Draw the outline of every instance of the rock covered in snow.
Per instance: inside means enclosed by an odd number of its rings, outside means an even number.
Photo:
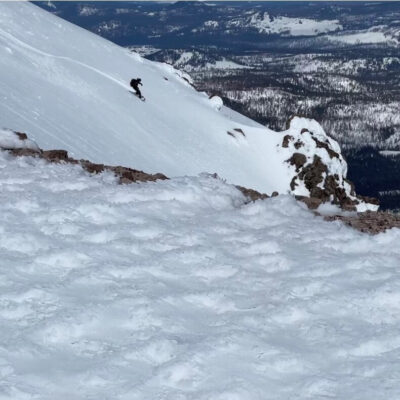
[[[343,209],[350,210],[365,211],[369,210],[376,211],[379,207],[376,199],[359,196],[355,193],[354,186],[347,178],[347,164],[342,155],[339,144],[327,135],[317,121],[295,116],[287,122],[287,130],[283,138],[282,147],[290,156],[287,160],[294,173],[290,185],[291,192],[306,203],[311,208],[316,208],[322,203],[328,202],[339,205]]]
[[[212,107],[217,110],[220,111],[223,105],[223,101],[221,97],[216,95],[214,95],[209,97],[209,101]]]
[[[40,150],[38,145],[34,141],[29,139],[25,133],[17,132],[8,129],[0,129],[0,149],[6,150],[21,149],[26,149],[31,150],[35,152],[39,152]]]

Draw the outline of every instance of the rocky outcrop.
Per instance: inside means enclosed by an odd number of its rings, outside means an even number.
[[[340,215],[328,216],[324,217],[325,220],[330,221],[341,221],[347,225],[353,228],[365,233],[376,234],[380,233],[392,228],[400,228],[400,215],[393,214],[388,212],[374,212],[368,211],[363,213],[359,213],[353,216],[344,216]]]
[[[15,132],[7,130],[8,135],[12,134],[17,138],[12,147],[2,145],[0,139],[0,149],[9,151],[13,156],[29,156],[43,159],[50,163],[60,163],[80,165],[83,169],[92,174],[96,174],[108,171],[112,172],[119,180],[119,184],[127,184],[137,182],[155,181],[168,179],[166,176],[160,173],[154,174],[149,174],[142,171],[120,166],[112,166],[93,163],[87,160],[77,160],[69,156],[67,150],[42,150],[32,141],[30,141],[25,133]],[[28,140],[32,144],[29,149],[25,147],[23,142]]]
[[[307,204],[313,210],[323,203],[329,202],[338,206],[347,211],[356,211],[377,210],[379,205],[378,200],[357,195],[353,184],[346,178],[347,172],[347,164],[342,155],[338,143],[326,135],[321,126],[316,121],[294,116],[287,123],[287,128],[281,144],[282,150],[287,152],[291,156],[286,159],[289,166],[295,170],[290,183],[290,190],[296,197]]]
[[[297,174],[293,180],[295,185],[298,178],[305,185],[311,196],[295,195],[296,199],[303,202],[311,209],[316,210],[324,201],[332,200],[346,209],[355,210],[356,201],[363,201],[369,204],[373,204],[375,199],[355,195],[353,185],[344,178],[343,180],[349,188],[352,197],[348,197],[348,194],[344,188],[339,186],[340,177],[335,175],[329,175],[329,169],[325,164],[320,156],[314,155],[313,161],[309,162],[307,155],[295,152],[287,163],[296,168]],[[78,160],[70,157],[66,150],[43,150],[24,133],[7,130],[2,130],[0,136],[0,149],[5,150],[16,157],[25,156],[39,158],[51,163],[73,164],[78,165],[91,174],[98,174],[108,171],[114,173],[120,184],[130,184],[136,182],[143,182],[169,179],[161,173],[151,174],[130,168],[119,166],[111,166],[103,164],[93,163],[87,160]],[[400,216],[386,212],[369,212],[359,213],[350,216],[336,215],[324,217],[326,221],[340,221],[362,232],[377,234],[393,227],[400,228]],[[273,192],[271,196],[242,186],[236,186],[250,202],[278,196],[278,192]],[[294,136],[286,135],[281,147],[289,149],[300,141],[294,141]],[[341,159],[340,153],[330,147],[328,149],[323,145],[319,145],[319,149],[324,149],[329,157]],[[304,130],[302,134],[310,132]],[[8,138],[2,142],[1,138]],[[215,178],[219,177],[214,173]]]
[[[31,141],[33,148],[25,148],[23,141],[29,140],[25,133],[15,132],[7,130],[7,135],[13,134],[16,140],[15,145],[11,148],[2,146],[0,141],[0,149],[5,150],[16,157],[23,156],[28,156],[43,159],[50,163],[59,163],[79,165],[85,170],[92,174],[98,174],[109,171],[115,174],[119,179],[119,184],[130,184],[136,182],[143,182],[170,179],[163,174],[159,173],[153,174],[149,174],[142,171],[120,166],[111,166],[103,164],[94,163],[87,160],[78,160],[69,156],[67,150],[44,150],[40,149],[35,142]],[[255,190],[240,186],[235,187],[242,192],[249,202],[269,198],[267,194],[261,193]],[[245,133],[238,129],[233,129],[243,135]],[[273,192],[272,197],[277,196],[278,192]],[[218,178],[218,174],[214,174],[213,177]]]
[[[306,164],[307,160],[306,156],[304,154],[300,153],[295,153],[287,160],[292,166],[293,164],[296,168],[296,172],[299,172],[302,167]],[[292,190],[294,190],[294,185],[293,183]]]
[[[243,187],[243,186],[236,185],[236,188],[240,191],[241,191],[243,195],[251,201],[261,200],[271,197],[266,194],[262,193],[261,193],[255,190]],[[272,195],[274,198],[274,196],[276,192],[275,191]]]

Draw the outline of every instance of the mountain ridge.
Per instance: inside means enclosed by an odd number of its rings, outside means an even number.
[[[228,182],[269,194],[275,192],[309,196],[311,187],[306,178],[316,156],[323,161],[326,169],[312,185],[324,185],[330,178],[347,193],[346,197],[356,201],[351,186],[346,183],[347,164],[341,156],[338,144],[326,134],[317,122],[304,118],[294,118],[286,131],[275,132],[223,106],[219,98],[210,98],[204,93],[199,93],[192,87],[188,76],[169,65],[152,62],[65,21],[29,3],[7,4],[0,5],[0,40],[1,46],[0,70],[6,78],[7,86],[0,88],[4,101],[0,106],[1,125],[17,131],[26,132],[43,148],[64,148],[76,158],[92,159],[94,163],[117,164],[153,173],[162,172],[168,176],[195,175],[203,172],[216,173]],[[132,75],[141,77],[144,84],[143,91],[147,101],[143,103],[129,93],[129,82]],[[290,161],[298,149],[296,142],[302,142],[302,165]],[[315,139],[331,147],[339,155],[333,158],[323,147],[319,147]],[[293,136],[293,143],[287,147],[282,146],[285,135]],[[357,206],[361,209],[376,208],[361,201]],[[294,177],[302,173],[304,177],[293,181]],[[324,199],[329,201],[330,195],[325,193]],[[64,39],[67,34],[69,38],[68,44]]]

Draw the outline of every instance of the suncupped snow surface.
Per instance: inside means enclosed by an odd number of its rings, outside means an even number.
[[[91,177],[78,166],[51,164],[32,158],[15,158],[0,151],[0,398],[9,400],[150,399],[252,400],[281,399],[396,399],[400,397],[400,269],[400,231],[396,229],[374,236],[359,233],[338,223],[325,222],[304,209],[289,195],[246,204],[242,194],[232,186],[210,176],[188,177],[143,184],[117,185],[111,173]]]

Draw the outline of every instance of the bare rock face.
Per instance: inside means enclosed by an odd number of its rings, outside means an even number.
[[[300,170],[304,165],[307,161],[307,159],[305,155],[301,153],[295,153],[287,160],[292,166],[293,164],[296,168],[296,172],[299,172]]]
[[[48,150],[42,152],[42,157],[47,160],[53,162],[67,162],[68,160],[68,152],[64,150]]]
[[[287,128],[281,144],[282,151],[286,151],[289,155],[287,162],[294,171],[290,185],[291,193],[303,200],[310,208],[314,209],[323,203],[329,202],[349,211],[356,211],[377,210],[379,202],[375,199],[359,196],[355,193],[354,185],[346,179],[347,171],[347,164],[341,153],[339,144],[334,140],[326,135],[322,128],[316,121],[294,116],[287,123]],[[305,197],[311,200],[305,201]]]

